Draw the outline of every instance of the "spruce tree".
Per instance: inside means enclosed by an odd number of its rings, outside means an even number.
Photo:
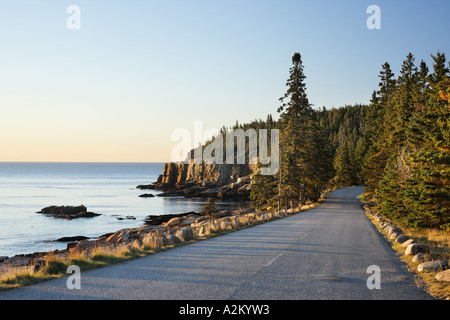
[[[303,72],[303,67],[300,53],[295,53],[292,58],[293,65],[290,69],[290,76],[286,84],[288,88],[285,94],[280,100],[283,104],[279,107],[281,131],[280,134],[281,168],[282,182],[282,194],[285,199],[290,202],[291,207],[297,199],[301,205],[305,203],[307,198],[307,190],[314,174],[311,165],[311,151],[313,147],[314,130],[313,121],[313,112],[306,93],[306,89],[304,81],[306,78]]]
[[[260,171],[262,166],[258,160],[258,168],[257,173],[253,176],[251,190],[250,194],[250,198],[253,202],[253,205],[259,210],[266,206],[272,206],[277,204],[278,200],[279,186],[279,182],[276,175],[262,175]]]
[[[376,196],[379,184],[383,177],[385,167],[390,156],[389,151],[389,140],[387,136],[392,130],[391,119],[393,112],[392,101],[395,91],[395,85],[394,74],[391,69],[389,63],[386,62],[382,67],[379,77],[380,77],[379,90],[373,93],[371,103],[368,109],[366,120],[368,138],[367,145],[369,146],[364,162],[364,172],[366,187],[366,192]]]
[[[413,168],[412,173],[413,177],[408,181],[406,198],[410,214],[407,218],[408,224],[418,228],[439,228],[450,231],[450,110],[449,98],[450,88],[450,79],[449,70],[445,65],[445,55],[438,52],[437,56],[432,56],[434,61],[433,67],[434,71],[428,78],[430,86],[429,96],[423,110],[415,115],[416,132],[421,131],[421,136],[416,146],[417,151],[410,156],[410,162]]]

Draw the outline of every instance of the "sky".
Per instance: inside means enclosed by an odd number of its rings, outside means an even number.
[[[449,20],[450,1],[325,0],[312,1],[292,0],[186,0],[182,1],[122,0],[38,0],[3,0],[0,4],[0,161],[111,162],[166,162],[171,160],[171,151],[178,142],[171,140],[172,133],[179,129],[189,130],[194,137],[194,123],[201,120],[203,131],[264,118],[269,114],[278,119],[279,98],[285,94],[292,54],[298,52],[302,55],[308,97],[314,108],[329,108],[369,102],[372,92],[378,87],[378,75],[384,62],[389,62],[396,76],[409,51],[415,56],[417,66],[423,58],[432,70],[431,53],[444,52],[450,61]],[[380,7],[380,29],[369,29],[366,22],[374,13],[366,11],[371,4]],[[79,15],[67,10],[72,4],[79,8]]]

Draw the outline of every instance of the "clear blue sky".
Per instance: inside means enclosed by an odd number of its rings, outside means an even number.
[[[373,90],[377,89],[379,72],[383,63],[389,61],[396,75],[407,53],[412,52],[418,65],[422,59],[431,66],[430,54],[442,51],[450,61],[449,20],[450,0],[418,1],[345,0],[303,1],[226,0],[143,1],[70,0],[36,1],[10,0],[0,3],[0,36],[2,47],[0,55],[0,161],[133,161],[146,162],[170,160],[170,152],[175,143],[170,139],[172,131],[182,128],[192,131],[195,120],[203,121],[203,130],[265,117],[270,113],[277,119],[278,99],[283,95],[293,52],[300,52],[303,60],[308,97],[315,107],[336,107],[348,104],[367,103]],[[367,7],[373,4],[381,8],[381,30],[370,30],[366,27]],[[81,10],[81,30],[69,30],[66,26],[68,5],[77,5]]]

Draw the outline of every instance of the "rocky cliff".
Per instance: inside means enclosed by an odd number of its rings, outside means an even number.
[[[203,163],[197,164],[192,161],[189,163],[166,163],[164,167],[163,174],[159,176],[157,181],[150,185],[142,185],[137,187],[141,189],[152,189],[164,191],[157,196],[174,196],[197,197],[215,197],[223,199],[231,199],[248,200],[252,176],[257,171],[257,166],[249,164],[211,164]]]

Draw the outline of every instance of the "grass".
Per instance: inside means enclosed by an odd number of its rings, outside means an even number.
[[[388,242],[399,257],[407,266],[408,270],[414,273],[419,286],[426,290],[429,294],[438,299],[445,300],[450,300],[450,282],[438,281],[435,278],[438,271],[428,272],[418,272],[417,269],[418,265],[423,262],[412,262],[413,256],[405,254],[406,249],[396,242],[391,240],[384,234],[382,229],[380,226],[381,222],[374,220],[370,214],[366,213],[369,218]],[[430,252],[425,255],[425,261],[439,260],[443,260],[450,263],[450,250],[449,246],[450,238],[450,233],[438,230],[412,230],[400,225],[398,225],[408,237],[414,240],[414,242],[427,244],[430,248]],[[376,211],[376,207],[371,207],[369,210]]]
[[[0,291],[36,284],[48,280],[67,276],[67,270],[70,265],[77,265],[81,271],[85,271],[123,262],[129,260],[141,257],[170,248],[170,247],[161,248],[157,250],[145,248],[144,246],[140,247],[136,245],[134,246],[122,246],[115,248],[101,247],[95,248],[88,254],[84,252],[76,251],[70,251],[66,258],[60,258],[56,257],[51,253],[48,255],[44,265],[37,270],[33,268],[12,269],[0,276]]]

